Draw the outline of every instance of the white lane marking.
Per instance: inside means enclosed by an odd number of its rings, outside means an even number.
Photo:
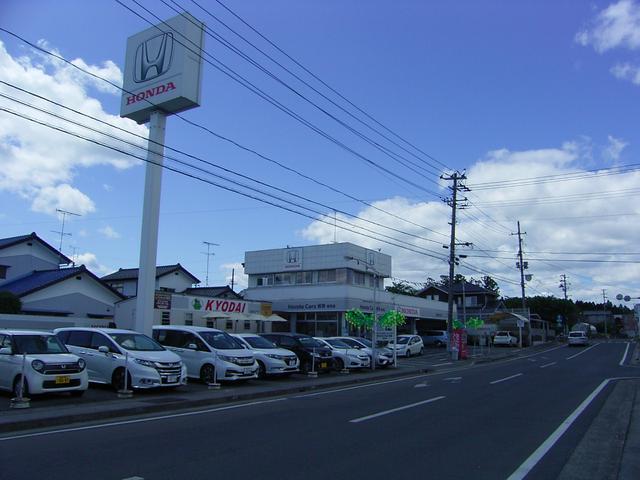
[[[414,384],[414,388],[422,388],[430,386],[426,383],[419,383],[415,385]]]
[[[566,358],[568,360],[572,359],[584,353],[598,345],[600,344],[595,344],[587,348],[576,354]]]
[[[626,348],[623,356],[622,359],[619,364],[621,366],[623,366],[627,356],[629,350],[630,344],[631,343],[627,343],[626,346]]]
[[[443,381],[449,381],[452,383],[456,383],[460,381],[464,377],[446,377],[448,378],[444,378]]]
[[[519,467],[509,476],[507,480],[522,480],[535,466],[542,458],[553,446],[557,441],[569,428],[577,418],[589,405],[593,400],[606,386],[612,379],[611,378],[603,381],[559,426]]]
[[[318,396],[341,392],[346,391],[357,389],[366,388],[385,384],[394,383],[402,381],[411,380],[425,377],[425,374],[415,376],[405,377],[397,379],[379,382],[372,383],[368,383],[363,385],[359,385],[337,389],[329,390],[307,394],[299,395],[292,397],[297,399],[302,398]]]
[[[134,477],[128,477],[121,480],[144,480],[144,478],[142,477],[136,476],[132,476]]]
[[[537,362],[537,359],[529,358],[528,361],[531,362]]]
[[[520,373],[504,378],[490,382],[490,384],[495,384],[503,382],[523,375],[523,373]]]
[[[444,362],[446,363],[442,363],[429,365],[427,366],[435,367],[449,365],[453,364],[453,362]]]
[[[74,427],[35,433],[23,434],[0,438],[0,442],[4,441],[50,435],[54,434],[97,429],[131,424],[142,423],[175,418],[205,414],[253,406],[270,403],[278,402],[287,400],[287,397],[275,399],[258,401],[236,405],[227,406],[188,412],[151,417],[132,420],[128,420],[80,427]]]
[[[547,350],[544,350],[540,352],[533,353],[529,355],[521,356],[516,357],[505,360],[505,362],[507,362],[519,360],[539,355],[561,348],[562,348],[566,347],[563,345],[559,345],[561,346],[554,347]]]
[[[557,364],[557,362],[553,362],[540,366],[540,368],[544,368]]]
[[[393,409],[383,411],[370,415],[353,419],[348,422],[352,423],[357,423],[361,422],[382,416],[415,407],[437,401],[446,398],[445,396],[439,396],[426,400],[395,408]]]

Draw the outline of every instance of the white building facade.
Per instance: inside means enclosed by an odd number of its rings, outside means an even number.
[[[349,243],[332,244],[245,252],[244,270],[248,277],[248,288],[242,293],[246,300],[271,302],[273,311],[288,321],[272,325],[274,330],[295,332],[321,336],[344,335],[355,333],[346,322],[345,312],[352,309],[359,309],[366,313],[372,313],[375,307],[379,316],[390,310],[397,310],[407,316],[407,324],[402,330],[412,333],[419,331],[422,322],[430,324],[430,328],[445,327],[447,316],[447,302],[391,293],[384,290],[384,279],[392,276],[392,261],[389,255]]]

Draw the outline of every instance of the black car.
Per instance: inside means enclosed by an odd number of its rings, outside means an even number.
[[[279,347],[293,351],[298,357],[300,361],[300,372],[306,373],[312,370],[319,372],[330,372],[333,368],[333,361],[331,349],[325,346],[319,341],[308,335],[292,333],[266,333],[260,335],[274,343]]]

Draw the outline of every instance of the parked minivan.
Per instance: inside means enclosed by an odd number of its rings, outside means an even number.
[[[308,335],[293,333],[265,333],[260,335],[273,342],[279,347],[293,351],[298,357],[300,361],[300,372],[306,373],[312,370],[320,372],[330,372],[333,368],[333,361],[331,349],[312,337]]]
[[[265,338],[253,333],[240,333],[236,334],[232,334],[232,336],[242,342],[244,346],[252,351],[256,357],[259,367],[258,376],[263,377],[269,375],[278,375],[296,373],[299,369],[299,360],[295,353],[289,350],[283,349],[278,347],[273,343]]]
[[[214,369],[216,380],[232,381],[252,379],[258,377],[258,367],[253,352],[245,348],[241,342],[222,330],[205,327],[191,326],[153,326],[153,338],[167,348],[179,355],[187,367],[187,375],[192,378],[196,378],[210,384],[214,379]]]
[[[31,394],[40,394],[52,392],[69,392],[75,396],[81,396],[86,390],[88,386],[88,380],[85,361],[72,353],[62,344],[56,336],[48,332],[11,330],[0,330],[0,389],[11,391],[17,398],[23,385],[22,396],[27,397]],[[24,363],[24,385],[22,379],[23,361]]]
[[[66,327],[54,330],[55,334],[70,351],[85,360],[90,382],[109,384],[119,390],[125,386],[125,363],[127,358],[127,386],[139,389],[158,387],[176,387],[186,383],[186,368],[180,358],[146,335],[133,331],[121,329],[77,327]]]
[[[429,330],[420,335],[422,339],[425,346],[432,345],[438,347],[442,347],[448,345],[448,332],[445,330]]]

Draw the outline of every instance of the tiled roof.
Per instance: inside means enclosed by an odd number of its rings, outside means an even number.
[[[211,287],[198,287],[190,288],[186,289],[183,293],[190,295],[198,295],[208,297],[217,297],[221,295],[226,294],[235,298],[243,298],[235,292],[228,286],[213,286]]]
[[[72,263],[72,260],[65,256],[58,250],[43,240],[34,232],[30,233],[32,234],[4,238],[0,239],[0,249],[6,248],[10,246],[22,243],[29,240],[37,241],[47,248],[52,251],[55,255],[60,257],[60,262],[68,264]]]
[[[102,286],[111,291],[120,297],[124,298],[121,294],[102,282],[83,265],[78,267],[67,268],[36,271],[8,282],[0,286],[0,290],[10,292],[17,296],[21,297],[60,282],[76,275],[81,274],[86,272],[92,277]]]
[[[121,269],[117,271],[101,278],[102,281],[131,280],[137,279],[139,270],[138,268]],[[191,277],[194,281],[193,283],[200,283],[200,280],[194,276],[178,263],[174,265],[156,266],[156,279],[179,270],[183,271],[186,275]]]

